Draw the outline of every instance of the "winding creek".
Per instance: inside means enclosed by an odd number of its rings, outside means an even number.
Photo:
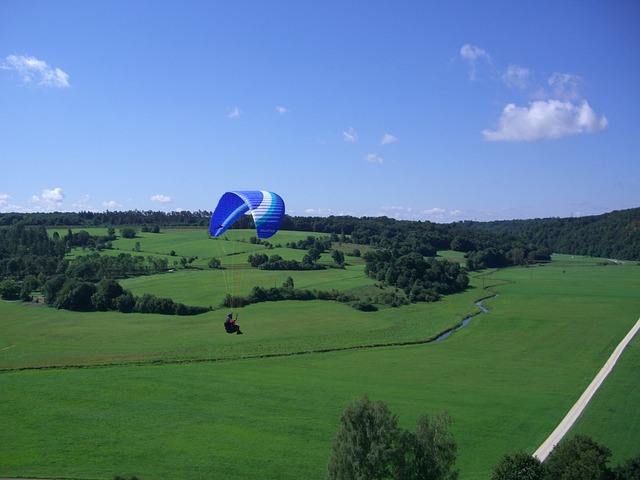
[[[481,312],[467,317],[456,327],[444,333],[433,340],[434,343],[444,340],[449,337],[452,333],[461,329],[467,326],[475,316],[482,314],[488,313],[488,308],[484,307],[483,302],[488,299],[482,299],[474,304],[481,309]],[[488,297],[490,298],[496,298],[495,297]]]

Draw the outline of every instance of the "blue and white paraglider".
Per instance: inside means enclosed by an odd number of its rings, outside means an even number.
[[[281,226],[285,212],[285,205],[283,200],[278,194],[269,191],[251,190],[239,190],[224,193],[220,199],[211,217],[210,224],[210,234],[216,241],[219,252],[232,262],[237,262],[241,252],[236,250],[241,245],[247,245],[240,242],[231,240],[225,241],[220,237],[244,214],[250,213],[253,218],[257,235],[261,239],[271,238]],[[228,272],[222,274],[225,283],[226,291],[225,306],[232,308],[241,307],[244,301],[237,295],[240,285],[239,275],[247,269],[231,264]],[[235,323],[237,319],[237,312],[234,320],[230,312],[224,326],[228,333],[242,333]],[[237,330],[230,327],[237,327]]]
[[[226,192],[220,199],[212,215],[210,225],[210,235],[216,237],[222,235],[239,217],[247,212],[251,212],[259,238],[268,238],[274,235],[280,227],[285,213],[285,207],[283,199],[276,193],[267,191],[251,190],[249,191],[234,191]]]

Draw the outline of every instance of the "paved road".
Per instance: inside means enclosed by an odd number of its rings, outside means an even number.
[[[534,454],[540,461],[544,461],[553,449],[560,441],[569,430],[585,408],[592,397],[611,371],[624,349],[640,328],[640,319],[628,333],[620,343],[597,375],[579,399],[552,433],[542,445],[538,448]]]

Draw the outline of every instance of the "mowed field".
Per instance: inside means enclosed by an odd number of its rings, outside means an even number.
[[[195,479],[322,479],[343,408],[363,394],[384,402],[400,417],[401,427],[412,430],[419,415],[447,411],[454,417],[454,434],[458,444],[458,464],[463,479],[486,479],[502,454],[522,449],[531,454],[552,431],[640,315],[640,267],[634,263],[598,266],[599,259],[556,256],[551,264],[528,268],[513,268],[474,274],[469,291],[433,303],[365,313],[332,301],[258,303],[237,311],[245,336],[226,335],[221,325],[227,310],[219,309],[193,317],[108,313],[77,313],[0,301],[0,476],[99,479],[135,475],[142,479],[190,478]],[[132,252],[139,241],[141,255],[199,256],[191,269],[122,281],[134,294],[151,293],[193,305],[218,306],[225,291],[222,271],[205,268],[217,249],[202,230],[169,230],[160,234],[140,234],[136,240],[116,240],[113,253]],[[639,452],[640,339],[635,338],[574,429],[610,446],[615,464]],[[246,268],[237,288],[250,290],[253,285],[278,286],[290,275],[298,288],[334,289],[372,295],[380,288],[364,276],[362,262],[347,256],[348,267],[314,272],[258,272]],[[307,235],[280,231],[272,240],[273,250],[244,242],[240,246],[299,259],[305,252],[283,248],[287,242]],[[474,302],[495,293],[499,295],[484,301],[490,312],[475,316],[469,325],[439,343],[423,343],[479,310]]]

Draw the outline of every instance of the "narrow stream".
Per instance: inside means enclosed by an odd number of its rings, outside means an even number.
[[[449,337],[452,333],[461,329],[467,326],[470,322],[476,315],[473,315],[466,318],[462,321],[460,325],[444,333],[432,341],[435,342],[439,342]],[[482,305],[484,300],[480,300],[474,304],[479,307],[481,311],[478,315],[488,313],[488,309]]]

